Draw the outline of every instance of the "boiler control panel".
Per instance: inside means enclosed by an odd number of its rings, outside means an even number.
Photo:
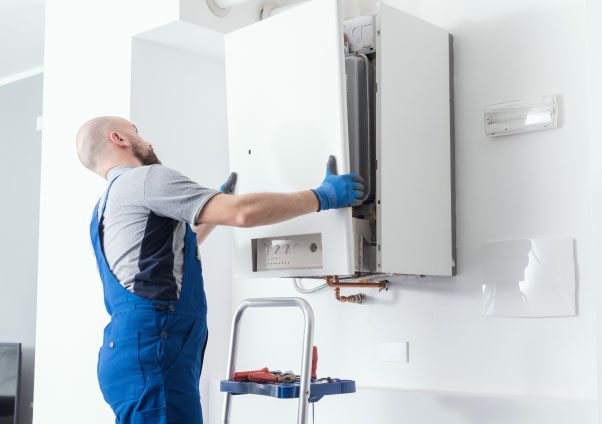
[[[322,259],[322,238],[320,233],[307,234],[283,236],[255,239],[252,240],[253,263],[253,271],[288,270],[322,268],[323,264]]]

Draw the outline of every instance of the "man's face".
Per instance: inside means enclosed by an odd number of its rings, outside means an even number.
[[[147,142],[139,135],[138,130],[136,126],[130,123],[132,129],[128,132],[128,136],[131,140],[133,153],[136,158],[144,165],[162,164],[161,162],[155,154],[151,144]]]

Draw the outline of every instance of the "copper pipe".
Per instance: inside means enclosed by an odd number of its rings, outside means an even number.
[[[384,284],[383,283],[379,281],[379,282],[370,283],[366,282],[361,282],[355,283],[351,282],[343,283],[338,283],[328,284],[332,287],[338,287],[342,288],[347,287],[347,288],[352,287],[365,287],[380,288]]]
[[[345,283],[340,281],[339,276],[328,276],[325,277],[327,284],[331,287],[335,288],[340,287],[338,288],[348,287],[346,288],[353,287],[368,287],[377,288],[380,290],[387,290],[388,282],[385,280],[374,282],[356,282],[358,283],[351,282]]]
[[[340,293],[340,288],[336,287],[335,289],[334,287],[335,294],[335,298],[339,301],[343,303],[347,302],[360,304],[365,297],[365,295],[361,293],[353,295],[347,296],[341,296]]]
[[[384,280],[375,282],[361,282],[355,283],[351,282],[347,283],[341,283],[338,276],[326,276],[325,279],[328,285],[334,289],[336,299],[341,302],[357,303],[361,303],[365,297],[365,295],[361,293],[356,294],[348,296],[342,296],[340,293],[340,288],[345,287],[347,288],[352,287],[367,287],[378,288],[380,292],[383,290],[387,290],[388,286],[388,281]]]

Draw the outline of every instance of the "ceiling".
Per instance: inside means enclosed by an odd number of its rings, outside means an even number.
[[[44,0],[0,0],[0,59],[0,82],[9,80],[14,76],[43,66],[44,24],[44,14],[45,4]]]

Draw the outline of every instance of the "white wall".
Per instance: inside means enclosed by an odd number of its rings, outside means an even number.
[[[591,409],[597,396],[596,319],[596,251],[592,245],[589,182],[588,82],[587,17],[585,1],[458,1],[426,0],[393,2],[406,11],[451,31],[455,38],[457,224],[458,234],[458,278],[433,278],[423,281],[397,279],[387,295],[365,291],[373,298],[363,306],[337,304],[331,292],[307,296],[316,312],[316,343],[320,348],[320,374],[354,378],[363,387],[472,393],[502,398],[506,396],[541,397],[552,406],[559,399],[582,399],[572,406],[580,411],[579,402]],[[577,318],[527,319],[486,318],[481,314],[480,250],[484,242],[497,239],[558,236],[574,236],[577,240],[579,276]],[[483,133],[483,106],[495,102],[553,93],[562,95],[561,129],[489,141]],[[268,366],[299,369],[298,343],[289,333],[300,330],[300,321],[292,314],[269,315],[257,313],[247,321],[239,368]],[[234,304],[247,297],[295,295],[288,281],[240,281],[233,282]],[[410,364],[388,364],[377,361],[378,342],[392,339],[410,342]],[[338,422],[363,422],[356,401],[349,399],[337,412]],[[543,408],[533,415],[533,422],[549,422],[561,412]],[[257,332],[280,335],[284,340],[256,343]],[[398,392],[398,402],[405,405],[410,417],[423,407],[405,403],[405,392]],[[394,423],[399,410],[393,402],[381,405]],[[463,422],[470,422],[471,401],[458,406],[467,416]],[[364,13],[374,11],[374,3],[366,0],[360,5]],[[321,423],[335,418],[324,411]],[[563,419],[568,422],[573,418],[568,408]],[[250,408],[250,401],[235,399],[240,404]],[[424,410],[425,416],[435,420],[436,414]],[[595,414],[587,414],[587,422],[595,421]],[[259,417],[265,406],[252,412]],[[279,347],[276,354],[266,346]]]
[[[589,95],[590,161],[591,190],[590,195],[592,204],[591,215],[592,249],[598,252],[602,251],[602,203],[602,168],[599,164],[602,160],[602,145],[600,141],[600,132],[598,128],[599,117],[602,113],[602,104],[599,99],[602,94],[602,82],[600,78],[602,71],[602,57],[599,53],[602,48],[602,28],[599,24],[602,19],[602,3],[595,0],[588,0],[587,4],[588,22],[588,43],[590,64],[588,80],[589,88]],[[598,284],[597,291],[597,323],[598,359],[598,416],[602,418],[602,313],[602,287]],[[596,274],[597,263],[590,263],[590,273]]]
[[[34,422],[39,424],[52,423],[104,423],[112,421],[110,410],[102,399],[96,379],[97,352],[102,340],[102,329],[108,321],[103,302],[102,290],[89,240],[88,226],[92,210],[106,183],[82,167],[78,161],[75,149],[75,135],[78,128],[85,120],[94,116],[112,114],[128,117],[130,108],[131,47],[133,35],[177,19],[179,9],[176,1],[154,0],[84,2],[76,0],[48,0],[46,15],[44,102],[44,128],[42,152],[39,272],[38,285],[36,377],[34,399]]]
[[[559,424],[573,423],[578,424],[596,423],[596,401],[587,399],[573,399],[537,397],[495,396],[457,392],[359,388],[356,394],[324,398],[315,405],[315,421],[310,417],[309,422],[319,424],[343,423],[348,424],[398,424],[402,423],[421,424]],[[295,423],[296,411],[297,404],[295,400],[279,400],[263,397],[239,396],[235,398],[231,423]],[[221,422],[212,410],[212,424]]]
[[[33,398],[35,335],[38,237],[40,172],[41,140],[41,132],[37,130],[36,118],[42,114],[42,86],[43,76],[40,74],[0,87],[0,127],[2,131],[0,138],[0,191],[4,199],[0,211],[0,272],[2,276],[0,283],[0,342],[21,343],[23,352],[20,409],[21,423],[31,423],[32,411],[30,405]]]
[[[364,422],[369,407],[379,408],[379,417],[399,423],[401,405],[407,417],[421,416],[428,423],[447,419],[431,400],[440,391],[447,391],[454,400],[444,411],[455,409],[454,422],[479,422],[502,409],[509,417],[532,417],[531,422],[594,421],[596,386],[595,268],[596,260],[591,231],[589,152],[586,23],[586,0],[476,1],[410,0],[395,2],[409,12],[449,30],[455,37],[458,247],[458,277],[396,281],[389,293],[377,295],[364,305],[338,305],[329,291],[308,296],[316,314],[316,343],[320,348],[320,375],[355,378],[366,395],[331,400],[333,407],[323,407],[319,422]],[[79,422],[84,415],[88,422],[106,422],[110,417],[97,388],[94,370],[101,329],[107,318],[86,232],[90,211],[104,184],[79,166],[71,140],[80,122],[91,116],[108,113],[127,116],[130,108],[130,36],[175,19],[174,15],[224,32],[257,19],[254,11],[231,15],[232,23],[213,19],[202,2],[181,0],[179,12],[171,3],[105,1],[101,3],[49,0],[47,24],[45,123],[42,177],[37,380],[35,422]],[[579,316],[571,318],[533,319],[486,318],[481,314],[480,247],[489,239],[565,235],[577,237],[579,269]],[[239,368],[263,366],[299,369],[298,338],[302,322],[293,312],[276,315],[253,311],[244,325]],[[562,95],[562,122],[559,130],[510,137],[493,142],[483,135],[482,110],[484,104],[555,92]],[[192,169],[195,159],[185,159],[163,139],[165,130],[147,117],[162,113],[151,104],[132,109],[148,127],[166,164],[172,161],[203,182],[205,175]],[[247,297],[296,295],[287,280],[239,280],[232,284],[232,306]],[[379,342],[390,339],[410,341],[410,364],[384,364],[375,359]],[[236,414],[249,414],[246,423],[285,408],[294,412],[294,403],[284,402],[268,411],[266,401],[255,403],[248,399],[235,399]],[[220,272],[210,264],[225,246],[219,236],[205,261],[210,288]],[[212,422],[216,422],[221,402],[214,383],[210,393]],[[219,171],[210,184],[220,181],[226,163],[215,163],[209,169]],[[372,0],[357,3],[363,13],[375,10]],[[480,397],[495,399],[475,416]],[[213,292],[209,299],[223,305],[225,293]],[[367,387],[379,387],[387,398],[368,394]],[[223,365],[218,346],[208,359]],[[413,402],[415,391],[424,391],[426,400]],[[217,338],[223,347],[225,334],[211,334],[211,342]],[[200,134],[200,121],[189,126],[194,134]],[[178,122],[175,115],[169,115],[169,129]],[[212,369],[207,376],[213,378],[220,373]],[[57,391],[56,380],[65,382]]]

